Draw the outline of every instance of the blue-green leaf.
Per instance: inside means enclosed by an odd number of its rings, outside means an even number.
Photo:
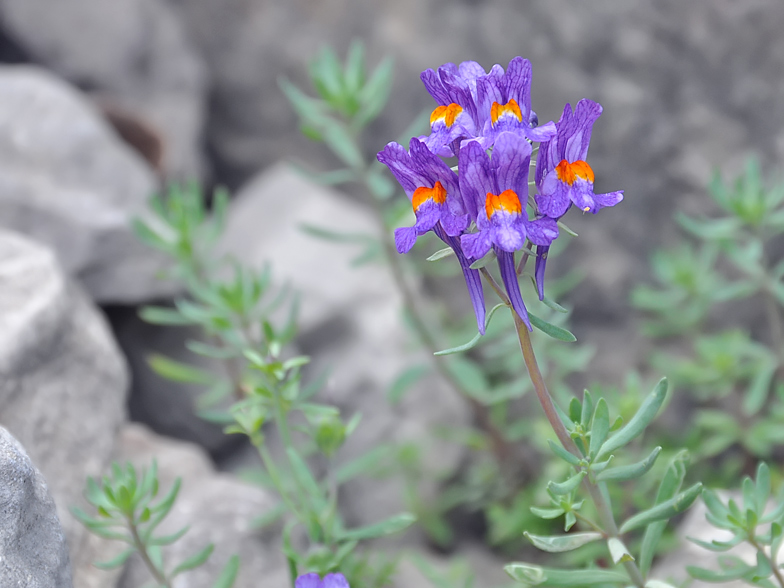
[[[558,536],[538,536],[524,531],[524,536],[528,538],[536,547],[544,551],[553,553],[571,551],[591,542],[602,539],[602,534],[597,532],[574,533]]]
[[[529,312],[528,314],[531,325],[551,337],[564,342],[574,342],[578,339],[568,330],[550,323]]]

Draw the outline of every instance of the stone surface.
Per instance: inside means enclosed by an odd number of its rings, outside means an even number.
[[[69,282],[50,250],[21,236],[0,230],[0,373],[0,421],[24,446],[31,458],[46,478],[61,518],[71,554],[75,584],[82,587],[83,574],[90,576],[87,536],[87,531],[69,514],[69,507],[83,503],[82,493],[86,477],[102,475],[112,452],[116,433],[124,417],[127,380],[125,365],[102,316],[78,287]]]
[[[7,588],[70,588],[72,584],[68,549],[55,506],[42,475],[36,468],[19,442],[4,428],[0,427],[0,518],[0,585]]]
[[[201,339],[198,330],[190,327],[163,327],[146,323],[140,319],[135,308],[121,307],[110,309],[109,316],[117,339],[126,356],[132,375],[129,409],[131,420],[144,423],[160,434],[195,443],[203,447],[216,458],[220,459],[244,441],[241,436],[224,434],[222,426],[205,421],[196,415],[196,399],[206,391],[203,386],[167,380],[158,375],[148,365],[148,355],[155,353],[217,373],[224,373],[225,367],[218,361],[194,354],[185,348],[187,339]]]
[[[257,177],[238,194],[229,211],[224,248],[245,264],[255,268],[271,261],[275,284],[289,284],[299,294],[301,311],[299,344],[303,352],[312,357],[311,375],[329,371],[328,383],[316,398],[339,407],[345,419],[360,411],[362,423],[340,452],[340,459],[350,459],[381,443],[414,441],[423,449],[426,467],[434,471],[453,472],[464,453],[458,445],[435,440],[438,427],[466,426],[471,419],[465,402],[434,378],[413,386],[400,403],[392,407],[384,396],[395,378],[414,362],[428,361],[421,353],[414,356],[408,348],[412,338],[403,325],[400,297],[385,266],[377,263],[352,268],[351,261],[361,253],[355,246],[322,240],[301,230],[304,224],[341,232],[371,234],[377,229],[371,213],[343,195],[308,182],[288,167],[278,166]],[[346,484],[342,493],[345,514],[350,523],[371,523],[406,509],[401,481],[362,479]]]
[[[7,35],[15,40],[35,62],[45,65],[86,90],[114,109],[122,108],[146,121],[161,134],[164,149],[162,167],[167,176],[174,179],[189,179],[200,176],[204,172],[201,138],[207,90],[207,80],[203,64],[186,40],[179,22],[168,6],[160,0],[118,0],[107,3],[102,0],[3,0],[0,4],[0,18]]]
[[[136,302],[172,292],[175,287],[156,278],[157,273],[167,265],[167,259],[138,242],[130,228],[131,219],[144,213],[148,199],[157,188],[154,174],[140,158],[120,141],[109,126],[81,95],[53,75],[39,68],[16,66],[0,68],[0,227],[22,232],[52,247],[67,272],[77,277],[95,299],[104,302]]]
[[[235,554],[239,555],[241,562],[235,588],[254,588],[260,584],[280,587],[285,584],[288,572],[280,547],[280,537],[275,534],[262,535],[252,529],[250,523],[252,519],[274,507],[276,501],[261,489],[240,482],[228,475],[216,473],[207,455],[197,446],[160,437],[139,424],[127,424],[123,429],[119,439],[117,460],[130,461],[139,468],[148,468],[153,459],[157,459],[161,489],[169,489],[176,477],[182,477],[182,486],[174,507],[159,529],[160,534],[173,533],[188,524],[190,528],[183,537],[164,551],[167,561],[176,564],[201,550],[209,543],[215,543],[215,549],[206,564],[175,579],[173,588],[210,588],[228,559]],[[140,559],[130,558],[118,588],[135,588],[150,580],[147,571]]]

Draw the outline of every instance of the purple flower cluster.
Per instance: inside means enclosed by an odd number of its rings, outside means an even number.
[[[349,584],[345,577],[339,573],[334,573],[326,574],[323,579],[315,572],[305,574],[301,575],[296,579],[295,588],[350,588]]]
[[[495,64],[488,73],[476,62],[451,63],[421,73],[423,84],[438,104],[430,117],[431,134],[411,139],[409,150],[397,143],[390,143],[377,155],[380,162],[388,166],[411,200],[416,219],[414,226],[396,229],[395,240],[399,253],[409,252],[418,237],[431,230],[454,251],[462,269],[476,315],[479,332],[485,334],[485,306],[480,273],[469,266],[493,249],[498,260],[501,277],[513,308],[530,329],[529,317],[520,292],[514,254],[529,243],[537,246],[535,277],[540,299],[544,297],[544,272],[549,248],[559,233],[557,221],[573,206],[595,214],[599,209],[619,203],[623,192],[594,194],[594,174],[586,159],[592,128],[603,109],[598,103],[582,99],[574,110],[567,104],[559,121],[538,125],[538,119],[531,107],[531,63],[516,56],[505,69]],[[538,142],[533,196],[529,198],[529,173],[534,142]],[[441,159],[456,157],[458,174]]]

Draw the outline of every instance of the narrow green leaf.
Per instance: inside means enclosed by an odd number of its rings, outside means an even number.
[[[543,519],[548,520],[554,519],[564,514],[564,510],[560,508],[552,508],[546,509],[532,506],[530,510],[533,514]]]
[[[339,534],[340,540],[361,540],[375,538],[400,532],[415,522],[416,518],[412,513],[401,513],[378,523],[358,528],[345,531]]]
[[[747,573],[753,569],[749,566],[744,564],[728,569],[720,571],[709,570],[695,566],[687,566],[686,570],[692,578],[706,582],[717,583],[723,583],[743,578]]]
[[[544,536],[534,535],[524,531],[524,536],[528,538],[538,549],[553,553],[571,551],[591,542],[602,539],[602,534],[596,532],[576,533],[558,536]]]
[[[544,585],[555,588],[571,588],[577,586],[590,586],[608,584],[627,586],[630,582],[629,577],[623,572],[612,570],[598,569],[564,570],[544,567],[531,564],[516,562],[505,565],[504,570],[515,580],[529,586]]]
[[[288,447],[286,451],[291,465],[294,476],[298,479],[299,483],[304,487],[310,497],[313,507],[316,512],[321,512],[325,506],[323,494],[318,483],[311,472],[307,464],[297,451],[293,447]]]
[[[666,378],[662,378],[651,393],[646,397],[636,414],[630,419],[629,423],[605,442],[597,454],[596,459],[599,459],[623,446],[642,433],[655,417],[663,403],[666,397],[668,382]]]
[[[156,537],[151,538],[148,542],[149,545],[169,545],[175,542],[180,538],[188,531],[189,527],[190,526],[186,526],[174,533],[168,535]]]
[[[454,251],[450,246],[445,248],[441,249],[436,252],[427,258],[426,260],[431,262],[439,260],[454,255]]]
[[[547,441],[550,448],[556,455],[571,465],[576,466],[580,464],[580,458],[576,456],[561,446],[560,444],[548,439]]]
[[[548,484],[548,489],[555,494],[560,495],[564,495],[568,494],[576,489],[582,481],[586,474],[586,471],[580,471],[562,483],[558,483],[551,481]]]
[[[568,309],[565,308],[545,295],[542,301],[545,305],[557,312],[565,314],[569,312]]]
[[[610,537],[607,542],[611,557],[613,561],[616,565],[620,563],[631,562],[635,561],[633,557],[624,543],[616,537]]]
[[[389,461],[392,454],[392,448],[387,445],[380,445],[360,456],[343,464],[335,470],[334,474],[335,480],[338,484],[342,484],[354,478],[359,475],[370,474]]]
[[[594,408],[593,398],[588,389],[584,389],[582,405],[581,406],[580,422],[585,429],[589,428],[592,420]]]
[[[574,342],[578,340],[570,331],[552,324],[544,320],[529,312],[529,318],[531,325],[551,337],[564,342]]]
[[[228,561],[213,585],[213,588],[232,588],[237,576],[239,570],[240,560],[237,555],[233,555]]]
[[[117,556],[109,560],[101,562],[93,562],[94,566],[104,570],[110,570],[122,566],[132,554],[136,552],[136,547],[130,547],[122,552]]]
[[[428,367],[423,365],[417,365],[409,368],[402,372],[394,381],[390,386],[387,392],[387,400],[393,405],[399,404],[406,392],[418,381],[430,372]]]
[[[481,334],[477,333],[470,341],[462,345],[441,351],[435,352],[434,355],[439,356],[449,355],[469,350],[473,348],[479,341],[481,337]],[[506,306],[505,304],[501,303],[495,306],[488,312],[485,323],[487,328],[490,324],[492,318],[497,310]]]
[[[497,256],[494,249],[491,249],[486,255],[470,264],[470,269],[474,269],[478,270],[484,267],[489,263],[495,260]]]
[[[333,123],[326,126],[322,131],[323,140],[336,156],[342,160],[345,164],[357,168],[364,166],[364,159],[362,154],[354,139],[345,127],[337,123]]]
[[[694,501],[699,495],[702,489],[702,484],[698,483],[669,500],[655,506],[647,510],[641,512],[631,517],[620,526],[620,533],[622,534],[647,525],[655,521],[666,520],[688,509]]]
[[[609,433],[610,424],[609,419],[609,408],[604,398],[600,398],[596,405],[593,417],[590,437],[589,456],[595,456],[599,450],[606,440]]]
[[[213,374],[187,364],[177,361],[171,359],[159,354],[150,354],[147,359],[148,363],[153,371],[164,378],[174,381],[186,383],[202,384],[203,385],[212,383],[217,377]]]
[[[194,325],[194,321],[182,315],[178,310],[170,308],[151,306],[144,306],[138,313],[140,318],[144,321],[149,323],[158,325],[175,326]]]
[[[608,469],[598,474],[596,478],[597,481],[606,481],[610,480],[623,481],[638,478],[647,473],[654,464],[662,448],[658,445],[647,458],[637,463]]]
[[[771,492],[771,481],[769,468],[765,462],[760,462],[758,466],[755,481],[755,501],[757,513],[761,516],[764,512]]]
[[[209,544],[199,552],[185,560],[175,567],[170,575],[171,579],[183,572],[196,568],[205,563],[214,550],[214,544]]]
[[[388,99],[392,84],[393,76],[394,61],[388,56],[378,65],[369,79],[360,92],[359,96],[361,107],[353,122],[356,128],[361,128],[377,117],[382,110]]]

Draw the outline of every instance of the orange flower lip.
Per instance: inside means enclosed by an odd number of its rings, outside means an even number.
[[[516,193],[512,190],[504,190],[501,194],[497,195],[487,192],[485,208],[488,220],[497,212],[502,211],[514,214],[521,214],[522,210],[520,199]]]
[[[415,212],[419,209],[421,205],[430,200],[432,200],[439,205],[445,203],[447,194],[441,183],[437,181],[433,188],[424,187],[420,187],[415,190],[412,197],[412,205]]]
[[[454,102],[446,106],[439,106],[433,110],[430,119],[431,126],[436,122],[443,121],[447,128],[450,128],[454,123],[458,115],[462,113],[463,108]]]
[[[592,168],[584,161],[580,160],[570,163],[565,158],[555,168],[558,179],[570,186],[575,182],[578,177],[593,184],[595,176]]]
[[[500,117],[508,113],[510,113],[516,117],[519,122],[522,122],[522,114],[518,104],[514,99],[510,99],[505,105],[501,105],[495,101],[491,107],[491,121],[494,126]]]

